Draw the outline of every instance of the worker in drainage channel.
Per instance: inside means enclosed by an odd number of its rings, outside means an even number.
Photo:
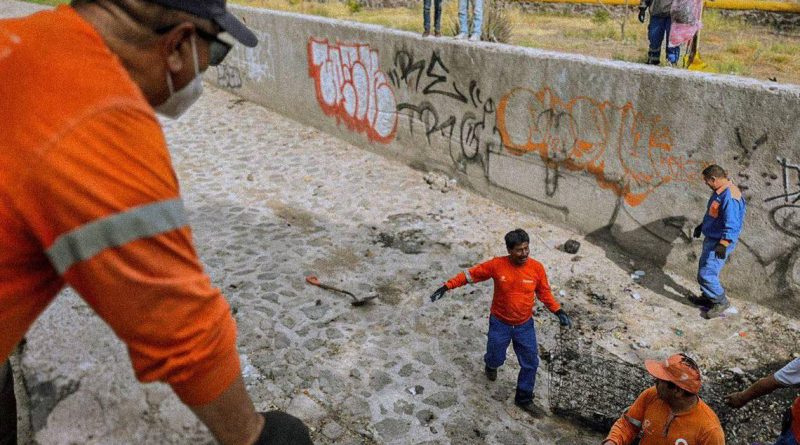
[[[539,360],[536,333],[532,316],[536,297],[540,299],[550,311],[556,314],[562,326],[571,327],[571,319],[553,297],[544,267],[541,263],[529,258],[529,236],[523,229],[516,229],[504,235],[508,255],[494,258],[464,271],[449,280],[429,297],[433,303],[450,290],[471,283],[476,283],[490,279],[494,279],[494,292],[490,313],[486,353],[484,357],[486,377],[491,381],[496,381],[498,368],[504,363],[508,346],[511,342],[520,365],[514,404],[536,418],[544,416],[544,411],[533,402],[533,393]]]
[[[698,395],[701,385],[701,373],[695,361],[685,354],[681,353],[670,356],[665,361],[645,360],[645,368],[655,379],[655,385],[642,392],[635,401],[614,424],[602,445],[631,445],[638,437],[641,445],[725,445],[724,433],[718,418],[712,410]]]

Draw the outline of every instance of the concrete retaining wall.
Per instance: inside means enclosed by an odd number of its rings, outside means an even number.
[[[582,232],[598,242],[612,242],[667,269],[694,277],[700,245],[690,239],[691,230],[701,219],[709,192],[699,173],[708,162],[725,166],[748,200],[748,214],[741,241],[723,278],[731,295],[794,311],[800,291],[800,149],[800,88],[742,78],[687,72],[495,44],[462,42],[449,39],[423,39],[410,33],[334,20],[240,7],[235,10],[259,35],[261,43],[256,49],[236,48],[224,65],[208,71],[208,79],[246,98],[357,145],[424,170],[439,170],[456,177],[462,185],[511,206],[525,208]],[[654,286],[671,286],[666,274]]]

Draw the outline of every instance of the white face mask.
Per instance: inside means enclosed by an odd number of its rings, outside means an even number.
[[[194,36],[191,36],[191,44],[196,77],[179,91],[175,91],[170,73],[168,71],[166,77],[170,95],[166,101],[155,107],[156,112],[164,116],[174,119],[178,118],[203,94],[203,85],[199,65],[197,51],[195,43]]]

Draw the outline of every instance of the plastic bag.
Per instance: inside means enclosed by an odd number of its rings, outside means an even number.
[[[672,21],[669,37],[669,46],[674,47],[679,46],[690,41],[703,25],[701,20],[703,5],[703,0],[673,0],[670,13]]]

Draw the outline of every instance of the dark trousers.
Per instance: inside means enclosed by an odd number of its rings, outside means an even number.
[[[660,65],[661,49],[665,43],[667,46],[667,58],[670,63],[677,63],[680,51],[680,47],[669,48],[669,35],[671,27],[671,18],[668,16],[651,16],[648,28],[649,51],[648,52],[648,64]]]
[[[442,0],[433,0],[434,4],[434,31],[441,31],[441,14]],[[423,5],[423,15],[424,31],[430,31],[430,18],[431,0],[424,0]]]
[[[509,325],[490,315],[487,344],[487,351],[484,357],[486,366],[494,369],[498,368],[504,363],[508,346],[511,342],[520,366],[520,370],[518,376],[515,403],[524,404],[532,401],[536,375],[539,363],[537,341],[533,318],[517,326]]]
[[[17,429],[17,417],[13,378],[10,365],[8,360],[0,366],[0,445],[16,445]]]

